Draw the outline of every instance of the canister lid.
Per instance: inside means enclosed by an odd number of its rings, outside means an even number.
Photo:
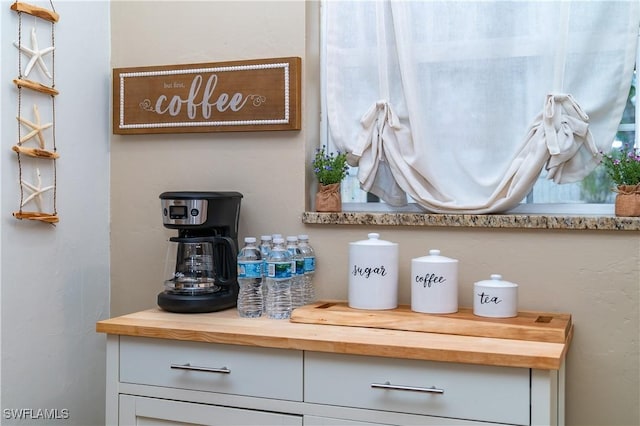
[[[412,259],[413,261],[420,262],[424,262],[431,263],[429,262],[446,263],[457,263],[458,261],[457,259],[453,259],[445,256],[440,256],[440,250],[436,249],[431,249],[428,256],[424,256],[417,258]]]
[[[349,243],[352,245],[362,245],[385,246],[391,246],[391,245],[395,246],[398,244],[383,240],[379,240],[380,234],[376,233],[368,233],[368,240],[362,240]]]
[[[474,283],[479,286],[490,287],[518,287],[518,285],[514,283],[507,281],[502,280],[502,275],[498,274],[491,274],[491,275],[489,280],[484,280]]]

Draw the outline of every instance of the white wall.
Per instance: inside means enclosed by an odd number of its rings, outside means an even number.
[[[9,418],[6,409],[68,409],[69,417],[54,424],[84,425],[103,424],[104,414],[105,336],[95,333],[95,321],[109,317],[109,120],[110,78],[109,1],[53,1],[61,20],[55,25],[55,71],[56,87],[60,92],[55,101],[57,147],[61,157],[57,162],[57,206],[60,222],[55,226],[33,221],[17,221],[11,214],[19,208],[18,168],[15,154],[11,150],[17,139],[17,91],[12,81],[17,75],[17,50],[12,44],[17,38],[17,14],[10,10],[11,1],[0,0],[0,49],[2,68],[0,72],[0,189],[1,207],[0,214],[1,400],[3,424],[51,424],[53,421],[29,419],[24,422]],[[43,122],[50,122],[50,99],[25,94],[22,108],[24,116],[30,119],[34,100],[39,104]],[[40,48],[50,46],[50,24],[36,24]],[[29,34],[35,19],[23,14],[23,44],[30,45]],[[51,182],[47,161],[41,164],[44,186]],[[25,173],[25,180],[32,181],[33,162]],[[29,1],[28,3],[50,8],[49,1]],[[53,134],[44,132],[49,142]],[[26,210],[36,209],[32,204]]]

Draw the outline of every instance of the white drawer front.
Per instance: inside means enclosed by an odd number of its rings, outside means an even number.
[[[447,417],[471,420],[525,425],[530,423],[530,369],[458,364],[309,352],[305,352],[305,402]]]
[[[249,425],[272,426],[303,426],[302,416],[225,407],[204,404],[200,404],[124,395],[120,395],[120,408],[119,425],[151,426],[168,425],[199,425],[222,426],[245,426]]]
[[[242,395],[298,401],[302,401],[302,363],[303,357],[301,351],[240,346],[120,336],[120,382]]]

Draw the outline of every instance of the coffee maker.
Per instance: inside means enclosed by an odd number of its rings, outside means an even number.
[[[185,191],[160,193],[163,223],[166,228],[178,230],[178,237],[169,237],[169,245],[165,262],[165,290],[158,295],[157,302],[159,307],[167,311],[181,313],[200,313],[217,311],[235,307],[237,302],[238,288],[237,277],[238,229],[240,207],[242,194],[235,192],[210,192]]]

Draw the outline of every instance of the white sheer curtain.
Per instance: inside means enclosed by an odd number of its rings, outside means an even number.
[[[640,18],[640,6],[638,1],[342,1],[325,1],[326,99],[330,136],[341,150],[349,152],[350,163],[359,167],[358,178],[363,189],[396,206],[406,204],[406,193],[428,212],[488,213],[501,212],[516,206],[526,195],[545,166],[549,177],[559,184],[579,181],[598,164],[598,151],[610,149],[626,100],[633,71]]]

